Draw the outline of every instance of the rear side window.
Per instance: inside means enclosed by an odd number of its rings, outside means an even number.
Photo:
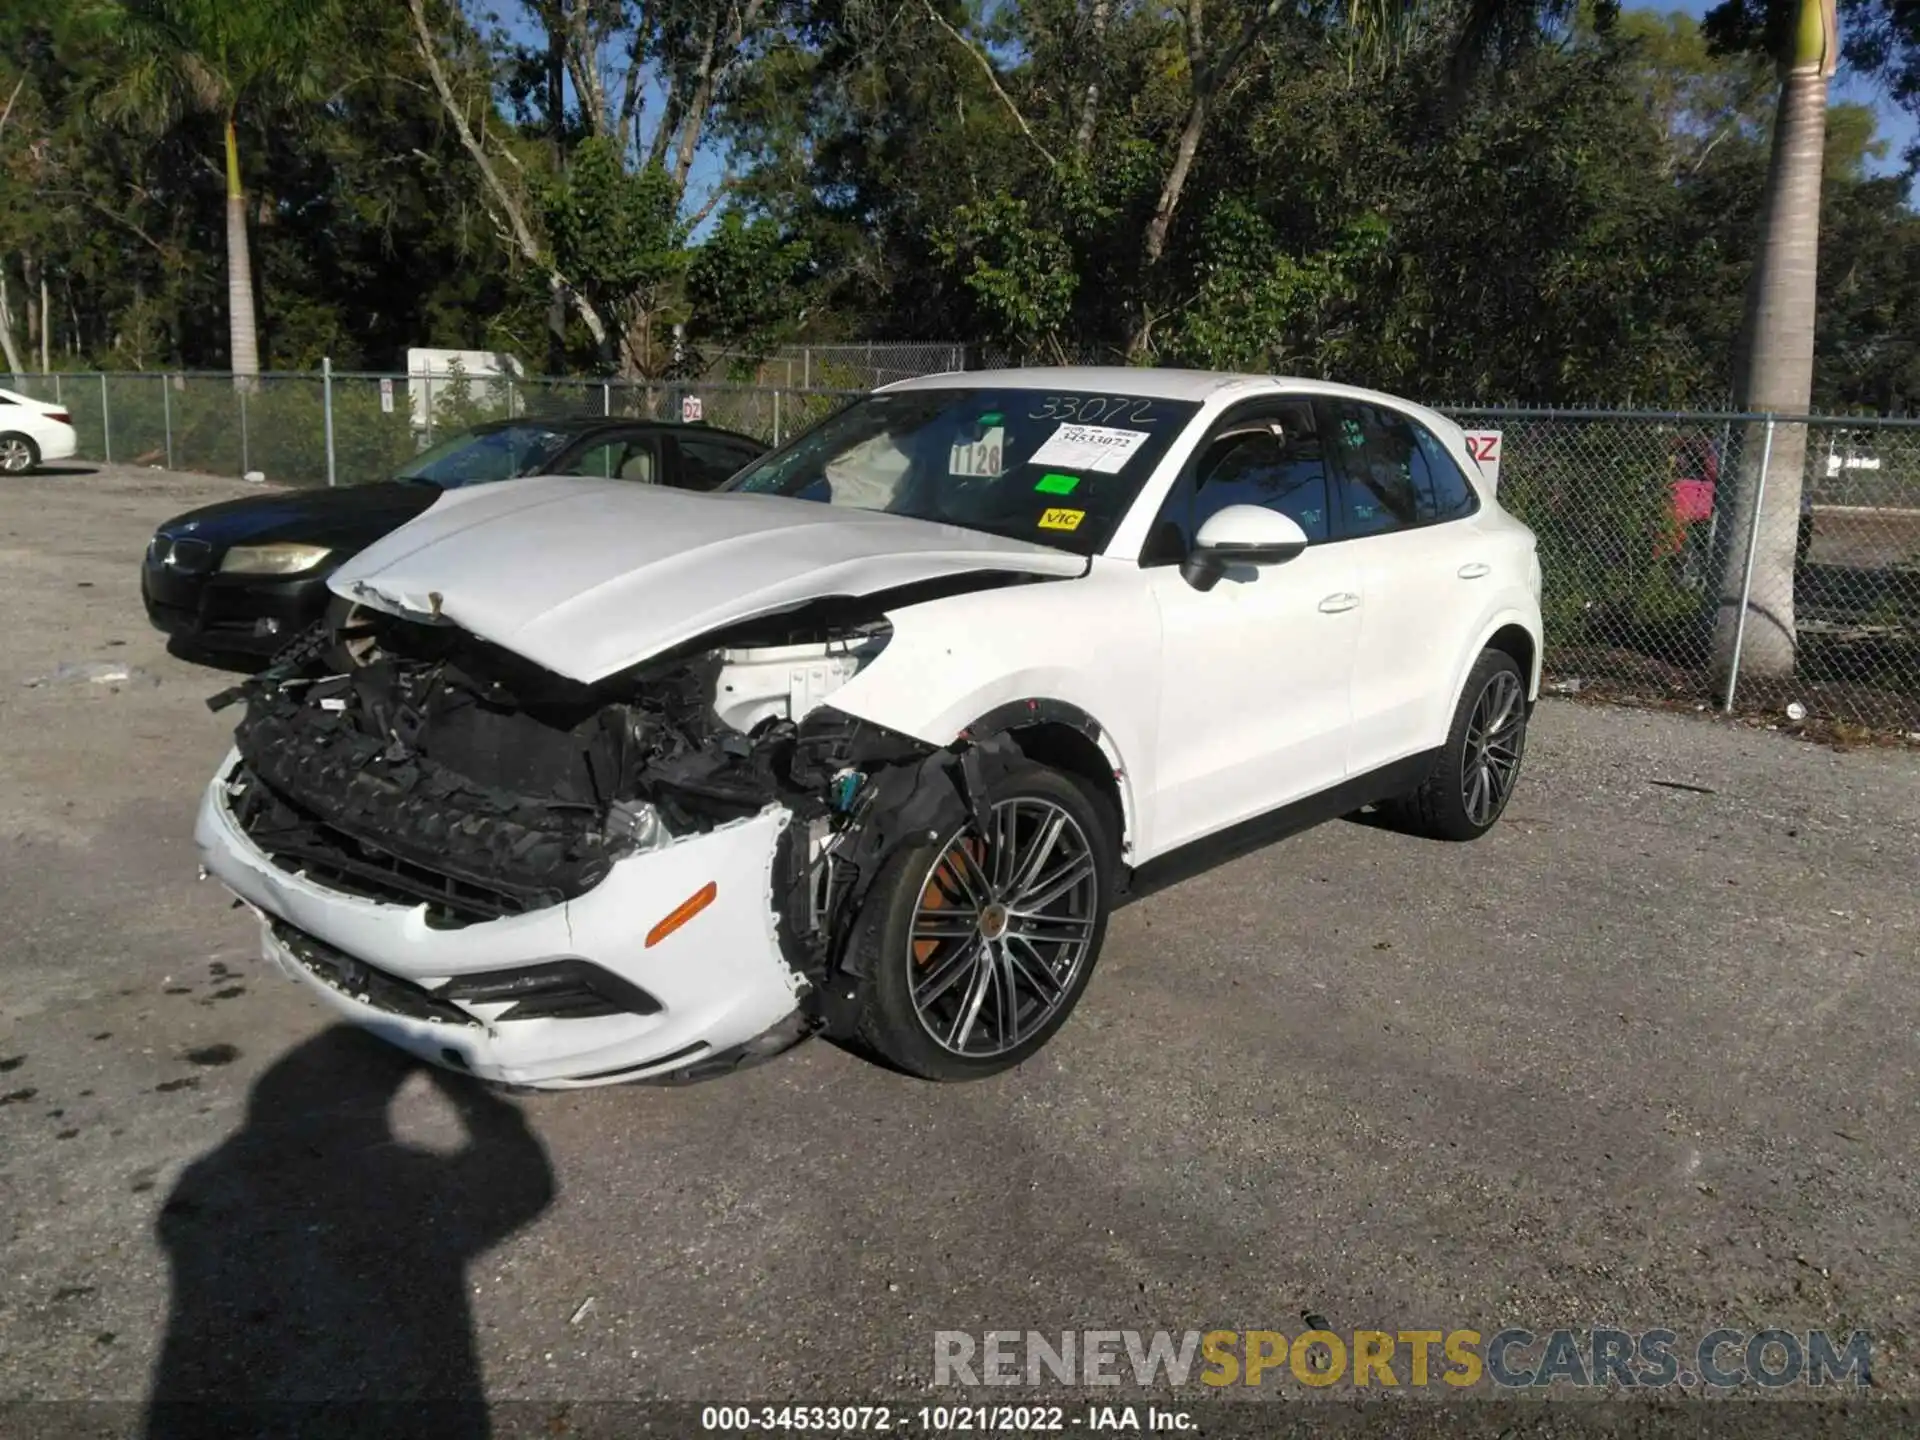
[[[1470,485],[1438,439],[1409,417],[1369,404],[1337,399],[1328,403],[1336,421],[1335,441],[1343,463],[1342,509],[1347,536],[1364,536],[1456,519],[1472,513],[1477,503]]]
[[[1416,422],[1408,420],[1425,461],[1427,483],[1420,496],[1422,519],[1430,523],[1462,518],[1473,513],[1477,506],[1477,498],[1467,478],[1444,445],[1431,431]]]
[[[1409,528],[1419,523],[1419,496],[1414,471],[1417,464],[1424,473],[1424,462],[1410,429],[1392,426],[1385,415],[1374,406],[1343,400],[1329,402],[1335,419],[1335,443],[1341,457],[1344,482],[1342,487],[1343,531],[1350,538]]]

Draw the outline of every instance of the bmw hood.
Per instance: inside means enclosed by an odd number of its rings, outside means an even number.
[[[204,539],[220,550],[235,544],[287,541],[324,544],[336,548],[358,547],[425,511],[440,494],[432,485],[379,482],[338,488],[272,492],[220,502],[178,515],[158,527],[160,533]]]
[[[827,597],[856,597],[968,573],[994,571],[1063,578],[1086,573],[1087,561],[1062,550],[962,528],[817,502],[745,493],[694,493],[618,481],[544,477],[447,492],[424,514],[368,547],[333,573],[329,586],[341,596],[389,613],[454,624],[562,676],[591,684],[716,629]]]

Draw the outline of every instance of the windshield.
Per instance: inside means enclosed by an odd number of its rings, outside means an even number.
[[[724,489],[789,496],[947,523],[1091,555],[1103,548],[1153,468],[1199,405],[1127,395],[982,387],[923,389],[865,397],[736,477]]]
[[[538,472],[555,459],[564,448],[571,436],[536,423],[458,433],[420,453],[394,475],[396,479],[429,483],[445,488],[498,481]]]

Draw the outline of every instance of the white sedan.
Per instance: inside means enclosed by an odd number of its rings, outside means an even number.
[[[1393,823],[1439,839],[1473,840],[1495,824],[1514,789],[1541,667],[1541,578],[1532,532],[1503,510],[1454,424],[1380,393],[1313,382],[1174,371],[1059,369],[924,377],[869,395],[707,494],[580,479],[538,478],[454,492],[337,571],[331,586],[375,618],[355,672],[332,676],[313,661],[332,638],[316,634],[235,693],[247,711],[197,821],[206,867],[261,916],[267,955],[345,1016],[429,1060],[497,1081],[554,1088],[715,1073],[825,1031],[935,1080],[988,1076],[1033,1055],[1063,1024],[1090,982],[1113,907],[1307,825],[1377,803]]]
[[[77,451],[77,436],[68,411],[62,406],[37,400],[14,391],[0,389],[0,474],[19,474],[28,472],[44,462],[71,458]]]

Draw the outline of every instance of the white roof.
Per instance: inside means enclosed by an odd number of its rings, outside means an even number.
[[[913,378],[882,387],[881,393],[957,387],[1096,392],[1159,399],[1204,402],[1217,398],[1287,391],[1305,391],[1363,401],[1380,402],[1448,424],[1441,416],[1407,399],[1382,392],[1304,377],[1241,374],[1198,370],[1114,366],[1090,367],[1046,367],[941,373]]]

